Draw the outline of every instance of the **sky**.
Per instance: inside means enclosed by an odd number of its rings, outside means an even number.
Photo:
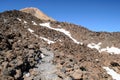
[[[35,7],[39,9],[46,14],[51,17],[58,21],[65,22],[73,23],[79,25],[81,25],[89,29],[89,30],[96,31],[100,31],[115,32],[119,31],[120,33],[120,0],[1,0],[0,3],[0,12],[2,12],[8,10],[12,10],[16,9],[17,10],[28,7]]]

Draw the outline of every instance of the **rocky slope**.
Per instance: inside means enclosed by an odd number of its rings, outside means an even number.
[[[105,32],[94,32],[87,29],[81,26],[63,22],[44,20],[39,19],[34,16],[30,14],[19,11],[13,10],[15,11],[8,11],[1,13],[0,14],[0,68],[0,80],[120,80],[120,39],[119,41],[120,33],[118,32],[111,33]]]

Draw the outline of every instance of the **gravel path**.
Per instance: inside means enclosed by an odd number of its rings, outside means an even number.
[[[41,80],[39,79],[44,80],[58,80],[58,76],[54,73],[57,71],[56,66],[52,64],[52,61],[54,57],[54,54],[51,52],[45,49],[42,49],[43,54],[44,56],[42,60],[41,60],[39,64],[37,64],[37,68],[35,68],[36,72],[37,70],[38,72],[37,76],[34,77],[34,80]]]

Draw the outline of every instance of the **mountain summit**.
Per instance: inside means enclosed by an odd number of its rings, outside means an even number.
[[[40,19],[46,20],[50,20],[53,21],[55,20],[45,14],[40,10],[38,8],[30,7],[28,8],[24,8],[20,10],[20,11],[32,14],[34,16]]]

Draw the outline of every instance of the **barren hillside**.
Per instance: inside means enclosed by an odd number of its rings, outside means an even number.
[[[120,39],[119,41],[120,33],[118,32],[111,33],[107,32],[97,32],[91,31],[81,26],[76,25],[74,24],[49,20],[43,19],[39,19],[31,14],[25,13],[21,11],[13,10],[15,11],[8,11],[1,13],[0,14],[0,68],[0,80],[120,80]]]

